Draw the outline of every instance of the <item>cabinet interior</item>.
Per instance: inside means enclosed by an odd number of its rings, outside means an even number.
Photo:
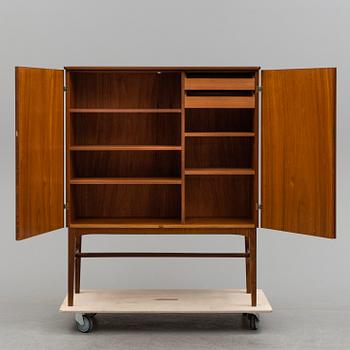
[[[228,72],[130,71],[126,72],[112,71],[73,71],[67,71],[68,94],[67,119],[69,136],[67,140],[68,162],[67,179],[69,183],[70,223],[77,223],[115,223],[175,223],[191,225],[221,223],[236,225],[250,223],[254,228],[256,224],[257,152],[257,103],[255,94],[258,72]]]

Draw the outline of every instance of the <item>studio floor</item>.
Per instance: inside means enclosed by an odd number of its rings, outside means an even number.
[[[52,301],[38,300],[19,303],[13,300],[1,300],[0,325],[0,349],[7,350],[75,349],[90,349],[159,350],[178,349],[182,350],[251,349],[283,349],[296,350],[327,349],[346,350],[350,349],[350,334],[349,330],[350,310],[334,309],[275,309],[272,314],[262,315],[258,331],[251,331],[247,329],[243,319],[240,315],[189,315],[182,316],[166,315],[154,316],[136,315],[130,316],[96,315],[97,324],[92,334],[81,334],[76,330],[73,314],[66,314],[58,313],[58,303]]]

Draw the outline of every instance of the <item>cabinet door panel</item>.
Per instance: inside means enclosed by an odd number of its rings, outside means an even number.
[[[336,188],[335,184],[336,156],[335,152],[336,110],[336,68],[321,68],[319,69],[271,70],[262,72],[262,83],[263,87],[262,100],[262,206],[261,227],[330,238],[335,238],[335,204]]]
[[[63,109],[64,105],[63,90],[63,70],[58,70],[16,67],[16,74],[16,239],[23,239],[64,227],[63,205],[64,201],[64,130]]]

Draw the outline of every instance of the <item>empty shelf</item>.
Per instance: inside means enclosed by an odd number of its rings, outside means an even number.
[[[254,169],[246,168],[187,168],[189,169],[185,169],[185,175],[255,175],[255,171]]]
[[[70,149],[72,151],[124,151],[164,151],[181,150],[181,146],[175,146],[155,145],[81,145],[77,146],[71,146]]]
[[[72,221],[70,225],[71,228],[167,228],[171,229],[184,228],[211,228],[215,229],[224,228],[256,228],[255,224],[252,219],[240,218],[187,218],[183,224],[180,219],[172,218],[99,218],[80,218]]]
[[[125,109],[105,108],[71,108],[69,113],[181,113],[181,109],[150,109]]]
[[[181,184],[182,182],[181,178],[169,178],[155,177],[149,178],[144,178],[74,178],[70,180],[70,184],[77,185],[82,184],[86,185],[87,184],[93,184],[91,185],[100,184]]]
[[[185,135],[187,137],[254,137],[256,133],[252,132],[186,132]]]

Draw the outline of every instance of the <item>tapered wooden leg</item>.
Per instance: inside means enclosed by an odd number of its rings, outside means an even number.
[[[256,255],[257,249],[256,230],[251,230],[249,237],[250,259],[250,272],[251,300],[252,306],[256,306],[257,304],[257,253]]]
[[[74,292],[74,269],[75,243],[75,233],[69,230],[68,231],[68,306],[73,306]]]
[[[246,257],[248,258],[245,258],[246,270],[246,293],[251,293],[251,286],[250,269],[250,257]],[[249,237],[245,236],[245,253],[249,253]]]
[[[79,257],[75,257],[75,293],[80,293],[80,285],[81,267],[81,258]],[[81,247],[82,237],[80,234],[76,236],[76,250],[74,251],[81,253]]]

